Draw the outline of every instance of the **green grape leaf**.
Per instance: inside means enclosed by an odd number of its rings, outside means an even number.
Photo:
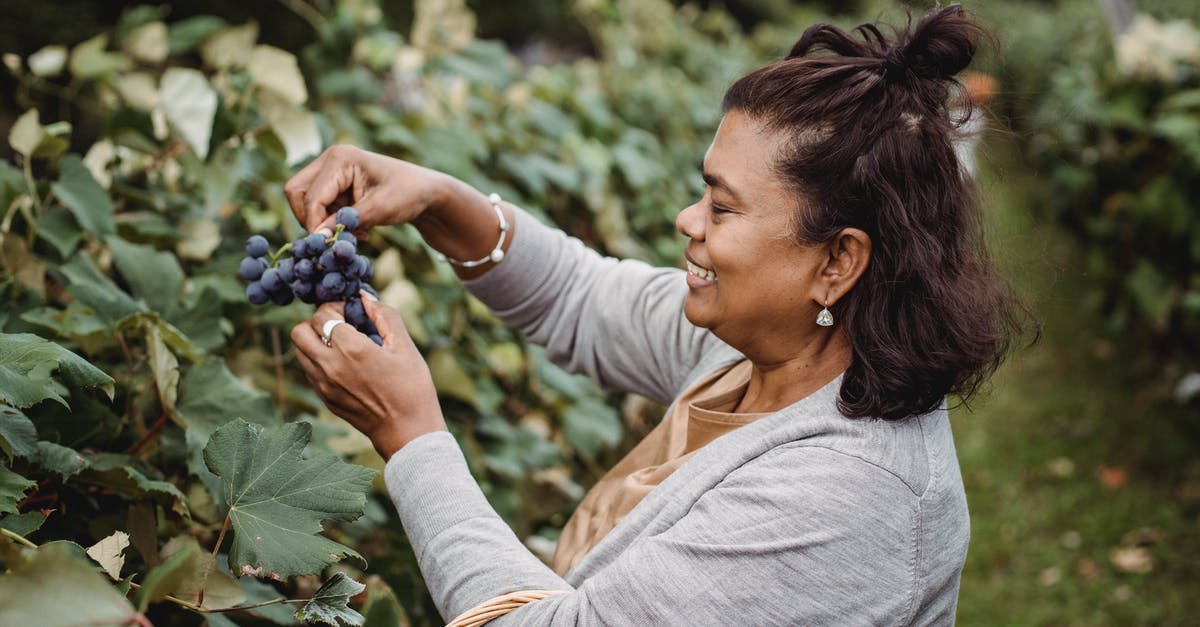
[[[40,440],[37,444],[37,453],[33,457],[32,461],[40,467],[60,475],[63,481],[81,472],[90,465],[89,460],[73,449],[54,443]]]
[[[84,231],[99,237],[107,236],[115,232],[113,217],[115,208],[108,194],[77,155],[69,154],[60,161],[60,179],[52,185],[53,192],[72,213]]]
[[[188,499],[175,485],[165,481],[151,479],[135,468],[129,465],[130,459],[122,454],[100,453],[90,459],[88,467],[82,471],[82,480],[88,483],[98,485],[134,500],[147,499],[183,517],[190,517]]]
[[[174,253],[159,251],[152,246],[133,244],[115,236],[106,238],[105,242],[112,254],[115,264],[121,275],[129,285],[134,296],[141,299],[153,310],[167,316],[172,312],[179,297],[184,279],[184,274]]]
[[[115,625],[146,624],[122,593],[107,581],[85,557],[81,559],[64,543],[49,543],[34,551],[31,559],[0,576],[0,625]]]
[[[364,621],[363,615],[348,606],[349,599],[365,590],[365,585],[351,579],[342,572],[338,572],[318,590],[310,600],[295,612],[296,618],[307,623],[320,623],[336,627],[360,627]]]
[[[3,528],[22,536],[26,536],[38,530],[48,517],[39,511],[32,511],[21,514],[8,515],[0,518],[0,528]]]
[[[197,476],[215,498],[221,499],[221,483],[205,464],[203,451],[214,431],[221,426],[239,417],[247,417],[250,421],[266,425],[278,423],[272,403],[267,395],[246,385],[229,371],[222,359],[213,357],[191,367],[182,378],[182,390],[176,407],[179,417],[186,429],[185,437],[188,449],[188,471]]]
[[[220,478],[222,496],[228,505],[234,536],[229,556],[231,567],[238,574],[280,579],[296,575],[313,574],[347,556],[363,560],[357,551],[319,535],[324,520],[353,521],[362,515],[375,471],[346,463],[333,454],[317,454],[307,458],[301,456],[311,437],[311,424],[295,423],[266,428],[239,419],[220,427],[213,434],[204,450],[204,458],[210,470]]]
[[[50,330],[59,336],[69,339],[78,345],[85,352],[91,354],[116,344],[110,326],[89,307],[77,300],[72,300],[64,310],[51,307],[41,307],[28,310],[21,314],[21,320]]]
[[[45,211],[37,220],[37,236],[51,244],[63,259],[69,258],[83,237],[83,232],[69,210],[58,205],[54,205]]]
[[[69,281],[68,293],[74,298],[91,309],[96,315],[108,325],[114,325],[120,320],[136,312],[143,311],[145,308],[117,286],[109,277],[99,271],[87,255],[77,254],[68,262],[59,268]]]
[[[114,380],[83,358],[55,343],[33,334],[0,334],[0,400],[19,408],[27,407],[46,399],[56,400],[64,406],[69,407],[51,374],[57,372],[58,377],[71,388],[102,388],[112,399]]]
[[[27,457],[35,453],[37,437],[36,430],[32,422],[19,410],[11,406],[0,404],[0,447],[11,461],[15,457]]]
[[[25,493],[38,484],[0,465],[0,514],[17,514],[17,503],[24,497]]]

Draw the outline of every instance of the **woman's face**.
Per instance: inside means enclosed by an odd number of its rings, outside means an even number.
[[[816,329],[817,302],[828,295],[815,293],[824,289],[818,282],[825,248],[801,246],[795,239],[794,216],[800,203],[771,167],[785,137],[763,127],[747,115],[735,110],[725,116],[705,157],[702,168],[707,190],[699,201],[681,211],[676,220],[677,229],[689,239],[684,250],[688,261],[688,292],[684,307],[686,317],[695,325],[709,329],[726,342],[744,352],[789,354]]]

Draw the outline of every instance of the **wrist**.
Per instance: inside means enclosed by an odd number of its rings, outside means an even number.
[[[376,450],[386,463],[395,453],[414,440],[424,435],[441,431],[449,431],[439,413],[436,420],[422,421],[416,424],[408,424],[403,427],[380,430],[370,435],[369,438]]]

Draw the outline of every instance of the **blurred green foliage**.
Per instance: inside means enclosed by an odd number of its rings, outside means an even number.
[[[1109,332],[1144,382],[1160,398],[1168,399],[1184,376],[1200,368],[1200,216],[1194,209],[1200,187],[1200,9],[1189,4],[1158,2],[1134,3],[1139,12],[1127,32],[1114,37],[1097,2],[1071,0],[1049,7],[1018,3],[985,9],[997,23],[1020,19],[1021,29],[1005,29],[1000,53],[994,61],[1004,86],[996,107],[1022,139],[1025,156],[1038,175],[1032,208],[1038,215],[1061,226],[1084,247],[1093,288],[1084,298],[1085,306],[1104,313]],[[1196,402],[1195,394],[1179,394],[1180,402]]]

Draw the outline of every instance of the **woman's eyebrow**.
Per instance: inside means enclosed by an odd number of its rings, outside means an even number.
[[[726,181],[715,174],[706,171],[702,163],[699,167],[704,182],[709,186],[715,188],[720,188],[732,196],[735,201],[741,202],[741,198],[737,191],[729,185]]]

